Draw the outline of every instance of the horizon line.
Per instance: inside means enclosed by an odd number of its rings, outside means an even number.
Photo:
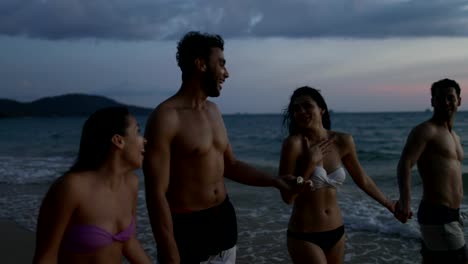
[[[397,111],[399,110],[393,111],[342,111],[331,111],[330,114],[374,114],[395,113],[424,113],[428,112],[432,113],[432,109],[428,109],[424,110],[417,110]],[[282,112],[278,113],[262,113],[242,112],[231,112],[229,113],[222,113],[222,115],[283,115],[283,113]],[[456,112],[458,113],[463,112],[468,112],[468,110],[460,110]]]

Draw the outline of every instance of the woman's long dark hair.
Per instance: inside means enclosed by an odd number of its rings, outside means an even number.
[[[84,124],[82,131],[79,150],[77,159],[74,165],[70,168],[68,172],[77,172],[98,169],[106,160],[112,148],[112,137],[116,134],[124,136],[128,125],[128,117],[130,114],[126,107],[109,107],[98,110],[91,115]]]
[[[296,89],[293,93],[290,100],[288,107],[284,110],[283,119],[283,126],[287,128],[290,135],[295,134],[299,132],[296,124],[294,118],[293,107],[293,103],[296,98],[303,96],[310,96],[324,112],[322,115],[322,124],[325,129],[330,130],[331,128],[331,124],[329,112],[327,105],[323,97],[320,93],[320,91],[314,88],[308,86],[304,86]]]

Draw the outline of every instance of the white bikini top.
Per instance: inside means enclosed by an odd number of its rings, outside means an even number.
[[[343,184],[344,181],[346,177],[346,173],[343,167],[340,167],[334,171],[327,175],[327,174],[326,170],[322,167],[321,166],[317,166],[314,171],[312,175],[311,179],[313,183],[313,188],[316,189],[328,187],[333,187],[335,188]]]

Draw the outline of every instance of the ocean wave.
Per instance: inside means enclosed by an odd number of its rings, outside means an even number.
[[[384,149],[382,148],[378,150],[358,150],[358,152],[357,153],[361,162],[378,161],[398,160],[400,158],[401,152],[400,150]]]
[[[59,156],[47,157],[0,157],[0,183],[5,184],[32,184],[49,183],[66,171],[73,161],[72,159]]]
[[[411,220],[407,223],[403,224],[394,218],[393,215],[387,217],[377,216],[379,217],[371,216],[349,215],[349,214],[344,216],[344,220],[345,224],[347,230],[354,232],[362,231],[382,234],[386,235],[397,236],[416,239],[420,238],[420,232],[415,218]]]

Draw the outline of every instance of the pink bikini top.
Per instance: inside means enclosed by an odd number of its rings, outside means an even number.
[[[132,218],[132,221],[128,227],[122,231],[114,235],[103,229],[97,226],[93,225],[74,225],[68,228],[62,241],[62,245],[63,245],[65,249],[78,253],[88,253],[96,250],[100,248],[111,244],[115,241],[120,242],[124,242],[130,239],[133,235],[135,231],[135,218]]]

